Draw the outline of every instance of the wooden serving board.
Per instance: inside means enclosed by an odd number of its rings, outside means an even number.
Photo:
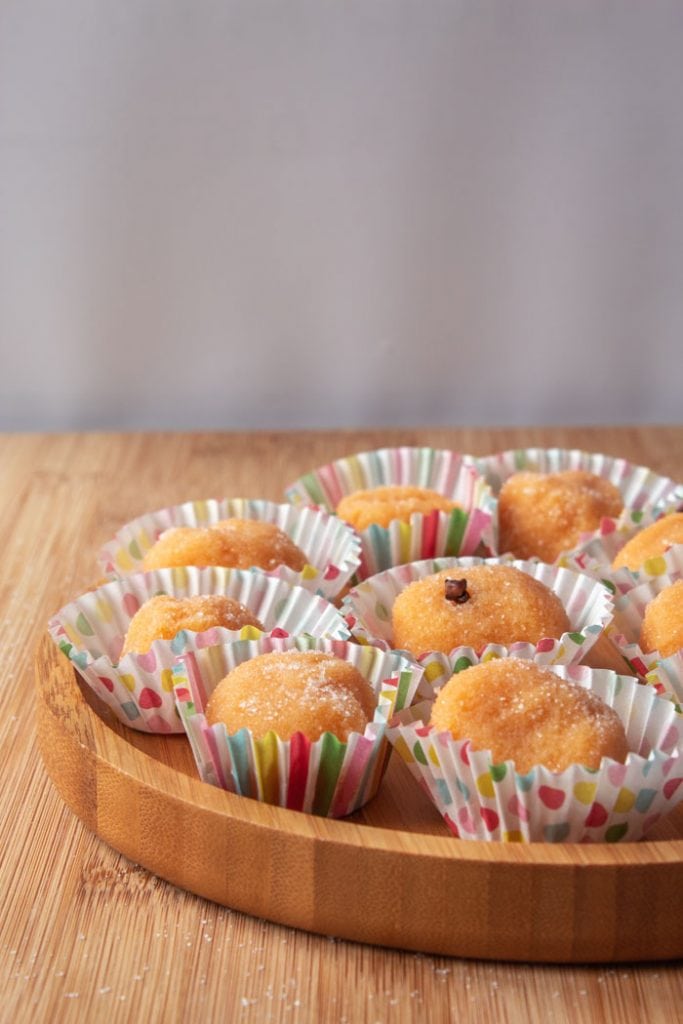
[[[45,635],[36,654],[38,739],[45,766],[62,798],[85,825],[122,854],[175,885],[232,908],[285,925],[340,938],[434,954],[539,962],[597,962],[669,959],[683,956],[683,803],[641,843],[571,845],[489,843],[454,839],[398,757],[392,757],[378,797],[350,819],[333,821],[269,806],[200,783],[185,736],[149,736],[119,724]],[[613,667],[597,652],[593,664]]]

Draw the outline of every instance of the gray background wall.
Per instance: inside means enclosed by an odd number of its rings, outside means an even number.
[[[0,425],[3,429],[164,428],[663,422],[680,422],[683,318],[683,3],[654,0],[155,0],[0,0]]]

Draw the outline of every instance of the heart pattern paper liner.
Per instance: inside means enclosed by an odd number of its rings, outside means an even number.
[[[450,512],[436,511],[426,514],[413,514],[408,522],[394,520],[387,528],[375,524],[359,532],[361,540],[361,561],[355,580],[362,580],[390,567],[430,557],[465,555],[487,555],[495,553],[494,524],[496,504],[489,487],[475,468],[473,459],[447,450],[427,448],[397,447],[358,453],[318,468],[304,475],[287,487],[286,496],[294,504],[308,503],[334,513],[341,498],[356,491],[380,486],[409,485],[430,489],[456,502],[460,506]]]
[[[429,799],[434,803],[454,836],[464,839],[511,842],[564,842],[581,843],[638,841],[683,798],[683,758],[679,755],[683,736],[683,718],[672,703],[632,678],[606,670],[592,670],[582,666],[554,666],[552,671],[593,691],[615,709],[624,725],[631,752],[624,765],[605,757],[597,771],[576,764],[559,773],[540,765],[523,774],[516,773],[514,761],[494,763],[488,750],[474,751],[469,740],[458,740],[429,726],[432,701],[421,702],[393,716],[387,737]]]
[[[266,573],[330,599],[338,595],[359,566],[361,542],[355,531],[336,517],[318,509],[296,508],[290,504],[280,504],[258,499],[208,499],[172,506],[145,514],[125,524],[99,553],[98,560],[105,575],[111,579],[142,570],[144,556],[165,530],[175,527],[211,527],[221,520],[230,518],[259,520],[273,524],[287,534],[306,556],[308,562],[300,572],[283,565]]]
[[[210,594],[224,594],[244,604],[271,634],[283,636],[301,633],[347,639],[350,633],[341,614],[330,602],[300,587],[292,587],[284,581],[258,572],[225,569],[218,567],[184,567],[134,574],[110,582],[82,595],[58,611],[47,624],[51,637],[97,695],[123,724],[139,731],[161,733],[182,733],[173,695],[172,668],[180,654],[232,639],[260,637],[263,632],[252,626],[244,626],[239,632],[217,627],[201,633],[182,629],[173,640],[156,640],[147,653],[120,655],[124,638],[133,615],[145,601],[158,594],[166,594],[178,598]]]
[[[256,641],[231,643],[189,653],[174,667],[175,695],[181,720],[187,733],[201,780],[236,794],[294,810],[330,817],[344,817],[366,804],[377,793],[390,751],[386,738],[387,722],[392,713],[411,703],[423,671],[408,659],[372,648],[335,640],[294,637],[288,639],[266,638]],[[329,732],[312,742],[299,732],[285,741],[272,732],[258,739],[246,727],[231,735],[222,723],[209,725],[203,712],[207,700],[220,680],[239,664],[262,653],[288,650],[325,651],[353,664],[369,682],[379,702],[373,717],[363,732],[352,732],[345,743]]]
[[[501,558],[488,559],[470,558],[449,559],[443,558],[412,563],[389,570],[360,583],[350,591],[342,603],[341,609],[354,640],[393,650],[392,611],[395,599],[410,583],[451,567],[465,574],[468,566],[505,564],[525,572],[544,584],[562,601],[572,628],[559,638],[542,638],[536,644],[514,643],[508,647],[495,644],[487,645],[477,656],[498,656],[509,653],[528,658],[539,664],[564,664],[577,663],[582,660],[611,620],[613,611],[612,595],[600,582],[585,574],[535,561],[524,561]],[[452,675],[459,659],[468,655],[459,647],[447,655],[433,651],[415,653],[405,652],[425,667],[425,679],[420,688],[420,696],[429,696],[432,688],[438,688]]]

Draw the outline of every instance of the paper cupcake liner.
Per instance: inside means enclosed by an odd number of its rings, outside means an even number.
[[[255,519],[275,524],[302,550],[308,561],[300,573],[284,565],[270,571],[258,569],[266,574],[304,588],[329,599],[337,596],[360,565],[360,538],[346,523],[322,510],[309,508],[296,508],[290,504],[280,504],[258,499],[207,499],[173,506],[145,514],[124,525],[99,553],[98,562],[107,577],[113,579],[142,569],[144,556],[165,530],[177,526],[206,527],[228,518]]]
[[[336,461],[308,473],[286,488],[286,498],[296,504],[307,502],[333,513],[342,497],[358,490],[388,485],[408,485],[429,488],[458,503],[460,507],[450,512],[435,511],[426,515],[414,513],[409,522],[395,521],[386,528],[375,524],[361,532],[361,562],[354,580],[361,580],[393,566],[430,557],[464,555],[487,555],[495,552],[494,522],[496,503],[488,486],[476,470],[472,459],[451,451],[428,448],[399,447],[363,452]]]
[[[636,465],[624,459],[576,449],[542,448],[512,449],[474,459],[477,468],[497,495],[506,479],[518,471],[533,471],[545,473],[554,473],[567,470],[584,470],[608,480],[621,491],[626,509],[639,510],[673,508],[683,503],[683,483],[679,483],[656,473],[649,468]]]
[[[677,508],[683,501],[683,485],[656,473],[647,467],[638,466],[624,459],[577,449],[541,448],[511,449],[474,459],[477,468],[497,496],[504,482],[513,474],[522,471],[553,473],[569,470],[584,470],[608,480],[620,490],[624,503],[622,517],[633,511],[663,510]],[[605,517],[601,524],[606,531],[614,529],[620,519]],[[565,564],[562,554],[555,562]],[[495,540],[498,545],[497,521]],[[581,536],[579,544],[583,543],[585,537]]]
[[[160,593],[180,598],[199,595],[224,594],[239,601],[252,611],[270,634],[283,636],[298,633],[347,639],[349,632],[341,613],[325,599],[261,573],[212,567],[182,567],[134,574],[108,583],[79,597],[56,613],[48,624],[51,637],[89,685],[121,722],[139,731],[161,733],[182,732],[173,697],[172,666],[182,653],[225,641],[262,636],[262,632],[248,625],[239,631],[216,628],[200,633],[182,629],[173,640],[156,640],[146,654],[126,654],[119,660],[124,638],[133,615],[146,600]]]
[[[613,618],[606,631],[611,641],[630,667],[641,679],[650,684],[661,694],[670,695],[677,703],[683,703],[683,650],[664,659],[659,651],[644,652],[640,646],[640,635],[647,606],[662,590],[683,577],[683,545],[678,545],[659,560],[650,559],[651,568],[657,561],[662,571],[652,575],[632,574],[633,585],[615,598]]]
[[[643,579],[655,577],[678,567],[681,562],[681,556],[676,554],[676,549],[683,546],[676,545],[662,554],[648,559],[639,571],[634,571],[624,567],[616,570],[612,568],[613,560],[628,541],[667,513],[651,513],[626,510],[618,520],[604,519],[598,530],[583,537],[581,543],[561,557],[558,563],[590,574],[601,579],[617,593],[624,593],[639,585]]]
[[[637,841],[683,798],[683,758],[679,755],[683,736],[683,719],[671,702],[658,697],[652,688],[608,670],[591,670],[583,666],[552,667],[559,676],[573,680],[596,693],[616,710],[624,725],[631,752],[623,765],[606,757],[597,772],[576,764],[557,774],[539,765],[524,774],[516,773],[514,760],[494,764],[489,751],[473,751],[468,740],[458,741],[428,725],[432,702],[426,701],[392,717],[387,737],[430,799],[435,804],[453,834],[459,838],[511,842],[564,842],[579,843]]]
[[[537,644],[517,643],[510,646],[488,645],[478,655],[479,659],[511,653],[534,661],[539,664],[572,664],[582,660],[611,620],[613,608],[612,595],[603,585],[585,574],[535,561],[525,561],[502,558],[486,559],[476,558],[442,559],[415,562],[386,571],[360,583],[350,591],[340,608],[355,641],[393,650],[392,611],[396,596],[414,581],[452,567],[466,572],[469,566],[504,564],[520,569],[546,585],[561,601],[567,613],[572,629],[558,638],[542,638]],[[425,694],[425,684],[438,688],[454,673],[457,660],[467,655],[469,649],[459,647],[448,655],[437,652],[421,652],[416,660],[425,667],[425,682],[421,688],[421,694]]]
[[[646,682],[654,687],[659,694],[673,701],[679,713],[683,713],[683,652],[677,652],[676,654],[660,660],[649,670],[645,678]]]
[[[174,667],[175,693],[179,714],[188,735],[201,780],[234,793],[286,808],[329,817],[343,817],[360,808],[374,796],[380,784],[390,750],[385,736],[389,716],[411,702],[423,671],[415,663],[399,656],[341,641],[300,637],[238,642],[189,653]],[[210,726],[203,713],[206,701],[219,681],[235,666],[260,654],[293,649],[326,651],[353,664],[371,684],[379,702],[373,718],[362,734],[354,731],[344,743],[328,732],[313,743],[299,732],[285,742],[272,731],[259,740],[246,728],[230,735],[222,723]]]

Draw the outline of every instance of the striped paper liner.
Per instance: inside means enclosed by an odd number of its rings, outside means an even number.
[[[216,628],[200,633],[182,629],[173,640],[156,640],[147,653],[120,655],[124,638],[133,615],[144,602],[159,593],[181,598],[204,594],[224,594],[244,604],[263,624],[267,632],[277,636],[299,633],[348,639],[349,631],[341,614],[330,602],[300,587],[292,587],[284,581],[261,573],[212,567],[182,567],[134,574],[112,581],[82,595],[58,611],[47,624],[51,637],[97,695],[125,725],[144,732],[177,733],[183,731],[175,707],[171,670],[179,654],[229,640],[262,636],[261,630],[248,625],[239,631]]]
[[[488,645],[478,653],[478,658],[499,656],[510,653],[533,660],[539,664],[572,664],[582,660],[611,620],[613,603],[610,591],[598,581],[582,573],[532,560],[524,561],[504,557],[491,559],[471,558],[424,560],[388,570],[360,583],[349,592],[342,603],[341,609],[354,640],[389,650],[393,648],[392,611],[395,599],[411,582],[453,567],[466,574],[468,566],[506,564],[527,573],[547,586],[561,601],[567,613],[572,629],[558,638],[543,638],[535,644],[515,643],[509,646]],[[428,694],[427,686],[438,688],[452,675],[458,658],[465,656],[467,650],[459,647],[447,655],[429,650],[415,655],[417,661],[425,667],[425,679],[420,689],[421,696]]]
[[[342,641],[297,636],[284,639],[271,638],[227,644],[186,654],[174,668],[175,694],[180,717],[189,739],[201,779],[236,794],[294,810],[330,817],[343,817],[360,808],[375,795],[384,773],[389,751],[385,736],[389,715],[411,703],[423,671],[413,662],[398,655]],[[299,732],[287,740],[280,739],[273,731],[258,739],[246,727],[231,735],[222,723],[209,726],[204,715],[205,703],[219,681],[235,666],[264,652],[291,650],[326,651],[353,664],[370,683],[379,701],[374,716],[363,733],[352,732],[345,743],[329,732],[312,742]]]
[[[408,522],[396,520],[386,528],[375,524],[361,532],[361,562],[354,580],[361,580],[396,565],[429,557],[482,554],[495,552],[494,523],[496,503],[488,486],[475,468],[472,458],[448,450],[412,447],[396,447],[358,453],[325,465],[304,475],[286,489],[286,497],[294,504],[309,503],[333,513],[342,497],[359,490],[390,485],[409,485],[431,489],[458,503],[459,507],[450,512],[434,511],[426,515],[415,513]]]
[[[631,751],[624,765],[605,757],[597,771],[576,764],[559,773],[539,765],[520,775],[512,760],[494,764],[489,750],[474,751],[469,740],[459,740],[428,725],[432,701],[421,702],[393,716],[387,737],[427,796],[433,801],[454,836],[464,839],[511,842],[564,842],[581,843],[638,841],[683,798],[683,759],[680,754],[683,737],[683,719],[672,702],[658,697],[653,688],[640,685],[635,679],[606,670],[591,670],[582,666],[555,666],[550,670],[595,692],[614,709],[623,722]]]
[[[224,519],[231,518],[260,520],[277,525],[301,550],[309,561],[300,572],[283,565],[269,571],[259,570],[332,600],[339,594],[360,564],[360,538],[346,523],[320,509],[294,507],[290,504],[279,504],[259,499],[208,499],[183,503],[145,514],[124,525],[100,551],[98,561],[105,575],[111,579],[142,570],[144,556],[165,530],[174,527],[209,527]]]

